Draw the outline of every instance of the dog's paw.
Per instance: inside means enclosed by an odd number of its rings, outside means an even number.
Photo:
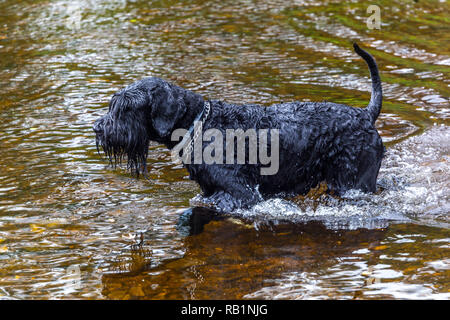
[[[235,197],[229,193],[223,191],[219,191],[208,197],[202,197],[201,203],[205,206],[211,208],[221,213],[231,213],[239,209],[246,209],[258,203],[262,199],[256,194],[252,194],[248,197]]]
[[[215,205],[213,201],[209,198],[211,197],[205,197],[200,194],[197,195],[189,201],[190,206],[195,207],[199,207],[212,209],[214,210],[215,209]]]
[[[208,197],[203,197],[201,201],[205,207],[212,208],[216,211],[223,213],[230,213],[241,207],[242,207],[242,200],[238,199],[234,197],[230,194],[222,191],[220,191]]]

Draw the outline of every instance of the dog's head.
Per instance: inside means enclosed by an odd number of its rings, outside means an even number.
[[[170,143],[171,134],[177,127],[185,125],[182,120],[188,109],[203,102],[201,96],[171,84],[161,79],[152,77],[136,82],[114,94],[110,102],[108,113],[96,121],[93,127],[96,137],[97,149],[100,145],[114,166],[121,161],[126,154],[128,162],[128,168],[137,175],[141,172],[146,172],[146,160],[150,140],[166,144]]]

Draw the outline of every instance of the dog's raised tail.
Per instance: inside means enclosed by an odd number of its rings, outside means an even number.
[[[366,108],[372,119],[373,124],[379,115],[382,107],[382,89],[381,82],[377,65],[373,57],[369,53],[362,49],[355,43],[352,44],[356,53],[364,59],[368,66],[370,71],[372,83],[372,89],[370,102]]]

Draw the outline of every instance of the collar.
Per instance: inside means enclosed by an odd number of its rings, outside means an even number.
[[[184,149],[187,144],[189,143],[189,149],[193,149],[193,144],[195,137],[195,134],[199,134],[202,132],[198,132],[198,128],[203,126],[196,125],[196,123],[201,122],[201,125],[203,125],[207,119],[210,113],[211,109],[211,104],[209,101],[205,101],[202,111],[198,114],[191,125],[186,133],[183,137],[182,141],[178,144],[180,146]],[[197,132],[194,134],[193,138],[192,135],[197,128]],[[188,151],[191,152],[192,150]]]
[[[199,121],[201,121],[202,126],[207,119],[211,110],[211,104],[209,101],[205,101],[202,111],[200,112],[194,120],[190,127],[189,126],[188,133],[189,137],[191,136],[195,128],[195,124]]]

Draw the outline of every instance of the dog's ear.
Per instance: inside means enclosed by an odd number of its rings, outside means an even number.
[[[164,138],[171,134],[177,121],[184,115],[186,108],[184,101],[176,91],[167,84],[156,87],[152,94],[151,120],[153,127],[159,136],[159,137]]]

